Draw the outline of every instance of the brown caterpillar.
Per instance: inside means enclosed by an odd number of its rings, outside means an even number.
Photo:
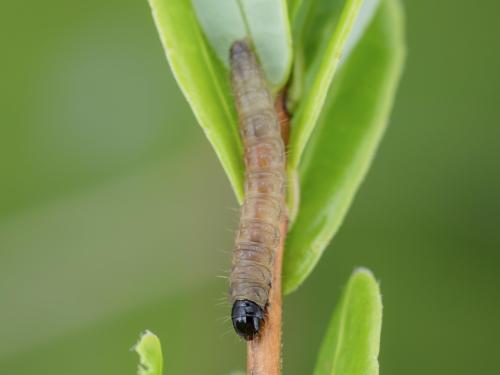
[[[262,71],[253,52],[246,41],[236,41],[230,49],[231,82],[236,104],[240,126],[240,132],[244,143],[245,179],[245,196],[241,211],[241,217],[234,250],[230,278],[229,298],[232,303],[232,320],[235,332],[247,340],[252,340],[258,333],[263,321],[271,284],[275,250],[279,243],[279,222],[284,209],[284,197],[286,177],[285,168],[285,147],[281,134],[279,118],[274,106],[273,99]]]

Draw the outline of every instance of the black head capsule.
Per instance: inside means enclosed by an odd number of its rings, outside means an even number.
[[[264,318],[264,312],[262,308],[252,301],[246,300],[236,300],[233,305],[232,310],[232,318],[233,326],[237,334],[247,340],[252,340],[258,333],[261,327],[261,323]]]

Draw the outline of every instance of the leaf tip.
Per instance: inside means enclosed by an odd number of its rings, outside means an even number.
[[[139,375],[162,375],[163,360],[160,340],[155,334],[148,330],[145,330],[141,335],[139,341],[133,346],[132,350],[136,352],[139,356],[139,363],[137,373]]]
[[[372,271],[366,267],[362,266],[358,267],[353,271],[353,276],[363,277],[367,277],[375,280],[375,278]]]
[[[353,272],[350,278],[349,283],[356,284],[360,284],[364,285],[366,289],[370,291],[373,294],[378,297],[377,299],[381,301],[381,296],[379,283],[371,270],[365,267],[357,267]]]

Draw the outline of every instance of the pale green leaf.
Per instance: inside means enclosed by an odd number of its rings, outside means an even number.
[[[259,57],[268,80],[273,87],[278,89],[287,83],[290,73],[293,55],[292,50],[292,42],[290,26],[288,20],[288,15],[287,4],[285,0],[238,0],[241,4],[243,12],[251,37],[255,44],[256,51]]]
[[[288,293],[297,288],[313,269],[323,252],[341,224],[354,197],[371,163],[378,145],[386,127],[403,64],[405,52],[402,8],[397,0],[383,0],[374,19],[352,54],[342,67],[330,90],[320,119],[308,147],[300,168],[301,202],[299,213],[287,239],[284,263],[284,290]]]
[[[193,0],[193,4],[205,34],[220,60],[228,67],[229,63],[229,50],[234,41],[248,37],[254,42],[256,52],[261,62],[268,81],[276,90],[284,85],[289,77],[292,61],[292,54],[291,33],[288,18],[287,4],[285,0],[216,0],[212,1],[200,0]]]
[[[157,28],[171,68],[178,83],[208,139],[212,145],[228,176],[238,199],[241,203],[243,196],[243,168],[242,145],[238,130],[237,118],[232,97],[230,93],[228,72],[206,41],[193,8],[190,1],[149,0]],[[171,124],[177,126],[183,124]]]
[[[316,365],[314,375],[377,375],[379,371],[378,359],[382,320],[382,303],[379,287],[371,272],[365,269],[358,269],[352,275],[335,310],[324,338]]]
[[[238,0],[216,0],[212,1],[202,0],[191,0],[197,17],[200,23],[204,33],[210,45],[214,50],[220,61],[228,68],[229,66],[229,51],[232,44],[237,40],[244,39],[247,34],[246,27]]]
[[[163,359],[160,341],[156,335],[149,331],[145,331],[141,336],[138,342],[133,348],[139,356],[138,375],[163,375]]]

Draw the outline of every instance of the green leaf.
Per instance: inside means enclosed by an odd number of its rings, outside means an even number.
[[[304,70],[310,75],[318,73],[318,63],[323,57],[328,44],[332,42],[331,37],[338,23],[345,1],[313,0],[307,2],[302,6],[302,0],[289,1],[290,15],[294,28],[294,40],[297,46],[297,50],[293,83],[288,92],[288,106],[293,109],[294,105],[299,100],[304,88]],[[344,46],[339,66],[344,62],[363,34],[371,20],[380,0],[363,0]],[[300,199],[300,190],[297,170],[294,166],[290,166],[288,173],[289,189],[288,187],[287,203],[289,210],[289,217],[290,227],[294,223],[298,211]],[[299,124],[293,123],[296,128]],[[311,123],[312,128],[315,125]]]
[[[296,62],[294,72],[294,80],[290,92],[290,104],[294,112],[291,125],[291,135],[289,145],[290,153],[288,161],[290,169],[296,169],[299,164],[303,151],[320,115],[330,86],[344,49],[361,7],[363,0],[347,0],[340,2],[322,1],[303,2],[294,26],[294,42],[296,46]]]
[[[207,44],[190,1],[149,0],[152,9],[155,22],[172,71],[183,93],[190,105],[199,123],[213,147],[229,178],[238,200],[241,202],[243,197],[243,159],[242,144],[238,130],[237,118],[232,97],[230,93],[228,71],[217,58],[211,47]]]
[[[255,45],[256,50],[268,80],[274,88],[278,89],[285,84],[289,77],[292,61],[291,33],[288,18],[287,4],[285,0],[216,0],[212,1],[200,0],[194,0],[193,4],[204,31],[210,43],[220,60],[228,67],[229,63],[229,50],[234,41],[250,36]]]
[[[386,127],[403,64],[405,54],[402,10],[398,0],[383,0],[372,23],[349,58],[345,63],[329,92],[321,118],[310,142],[300,168],[301,188],[301,206],[296,220],[288,235],[284,263],[284,290],[287,294],[297,288],[311,272],[328,244],[338,229],[371,163],[378,145]]]
[[[138,368],[138,375],[163,375],[163,359],[160,341],[156,335],[149,331],[145,331],[141,336],[138,343],[132,348],[139,354],[140,362]]]
[[[354,272],[350,279],[339,304],[335,310],[323,341],[315,369],[314,375],[377,375],[379,371],[378,359],[382,320],[382,302],[379,287],[371,272],[365,269],[359,269]]]

